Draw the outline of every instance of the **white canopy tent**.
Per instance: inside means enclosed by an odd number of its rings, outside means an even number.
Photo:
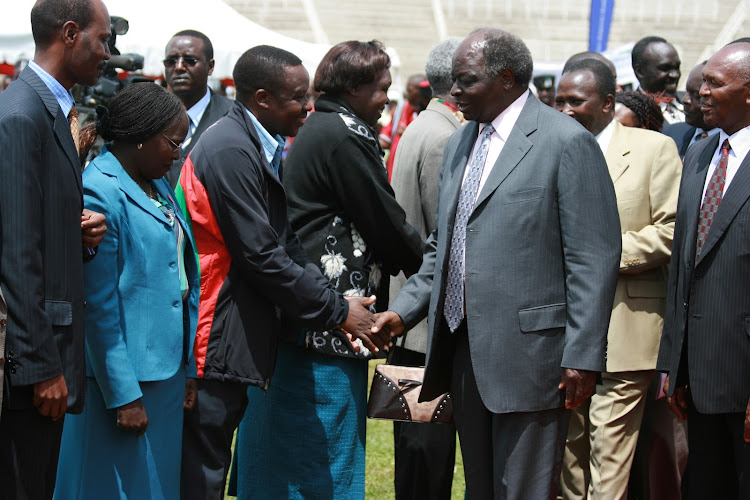
[[[242,53],[253,46],[267,44],[286,49],[300,57],[312,76],[318,63],[328,49],[327,45],[305,42],[285,36],[263,27],[249,20],[220,0],[104,0],[111,15],[126,18],[131,27],[127,35],[117,36],[117,48],[123,53],[136,53],[144,56],[144,75],[160,75],[163,71],[164,48],[173,34],[183,29],[193,29],[203,32],[211,39],[214,49],[215,69],[213,74],[215,78],[231,77],[234,64]],[[0,60],[12,64],[21,57],[33,58],[34,48],[30,23],[30,12],[35,0],[7,0],[3,7],[3,28],[0,32]]]

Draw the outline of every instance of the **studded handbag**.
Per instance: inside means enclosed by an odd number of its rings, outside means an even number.
[[[424,374],[424,367],[401,366],[387,363],[376,365],[369,397],[367,413],[368,418],[413,422],[436,423],[453,423],[453,411],[450,393],[443,394],[431,401],[418,402]]]

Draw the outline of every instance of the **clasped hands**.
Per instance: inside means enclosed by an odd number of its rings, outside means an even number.
[[[392,346],[391,337],[388,332],[374,332],[373,328],[379,315],[371,312],[368,307],[375,303],[377,297],[373,295],[369,297],[358,297],[346,296],[349,306],[349,312],[344,322],[336,326],[345,333],[355,351],[359,352],[360,348],[356,341],[360,340],[365,347],[374,353],[378,353],[381,349],[387,350]]]

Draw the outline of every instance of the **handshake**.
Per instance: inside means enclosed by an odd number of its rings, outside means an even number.
[[[377,353],[382,349],[387,350],[392,346],[392,338],[404,332],[404,324],[400,316],[392,311],[386,311],[382,313],[373,313],[367,308],[376,302],[375,295],[368,297],[345,297],[349,304],[349,312],[344,322],[337,327],[347,335],[355,351],[359,352],[359,347],[355,340],[359,339],[371,351]]]

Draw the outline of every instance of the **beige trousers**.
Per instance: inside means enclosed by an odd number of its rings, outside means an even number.
[[[569,426],[562,472],[562,493],[565,500],[581,499],[598,500],[620,500],[626,498],[630,470],[637,441],[646,400],[646,396],[654,370],[612,373],[602,372],[602,384],[597,386],[594,394],[589,400],[573,411]]]

